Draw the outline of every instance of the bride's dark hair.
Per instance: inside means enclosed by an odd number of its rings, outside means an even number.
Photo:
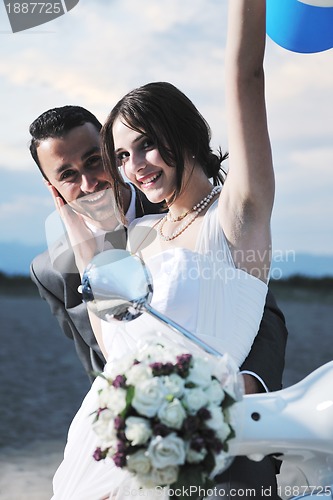
[[[213,180],[214,185],[223,184],[226,173],[221,167],[222,161],[226,159],[228,154],[223,154],[220,148],[215,155],[210,147],[211,133],[209,125],[191,101],[181,91],[171,84],[166,82],[154,82],[135,89],[124,96],[115,106],[110,113],[101,131],[102,147],[102,153],[105,169],[111,174],[116,200],[119,207],[123,206],[120,186],[125,185],[119,170],[119,162],[115,156],[112,128],[115,121],[118,117],[134,130],[145,134],[157,147],[162,158],[167,165],[176,168],[176,188],[173,196],[174,200],[179,193],[182,186],[182,182],[185,160],[192,156],[195,157],[197,163],[201,165],[207,177]]]

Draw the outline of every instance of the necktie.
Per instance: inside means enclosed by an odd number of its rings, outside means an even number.
[[[126,249],[127,229],[123,226],[121,227],[116,229],[116,230],[108,232],[105,234],[104,245],[104,250],[107,250],[111,248],[122,249]]]

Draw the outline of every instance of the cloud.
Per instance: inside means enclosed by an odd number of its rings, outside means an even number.
[[[27,244],[40,244],[44,239],[44,227],[46,218],[53,208],[52,200],[47,197],[38,197],[27,195],[17,194],[12,197],[10,201],[4,202],[0,204],[0,223],[1,227],[6,228],[5,232],[2,236],[2,240],[9,241],[21,241]]]
[[[333,212],[332,191],[333,183],[332,168],[333,148],[305,149],[294,151],[286,157],[283,170],[276,167],[277,200],[276,205],[281,201],[281,206],[275,210],[292,218],[294,214],[298,216],[309,217],[313,218],[315,216],[326,224],[329,220],[333,220]]]
[[[295,151],[291,154],[291,158],[295,163],[297,165],[304,170],[306,174],[312,174],[313,177],[316,177],[322,181],[323,177],[331,175],[332,170],[333,146],[331,147],[320,148],[310,149],[306,149]]]
[[[141,0],[97,0],[93,2],[81,2],[68,14],[41,28],[17,35],[9,35],[0,48],[0,92],[4,97],[0,140],[2,179],[6,179],[6,206],[1,205],[11,222],[11,228],[19,224],[21,234],[36,234],[39,227],[39,239],[44,238],[43,219],[48,209],[46,201],[48,194],[39,190],[39,173],[31,160],[27,146],[29,139],[28,126],[40,113],[49,108],[66,104],[80,104],[92,110],[102,122],[113,105],[127,90],[150,81],[167,80],[177,85],[190,97],[211,125],[213,133],[213,145],[227,149],[224,89],[224,50],[226,34],[226,13],[227,3],[216,0]],[[333,165],[331,110],[333,79],[331,68],[332,51],[311,55],[294,54],[285,50],[268,40],[266,62],[266,88],[268,113],[277,179],[277,192],[274,222],[278,235],[285,235],[283,240],[286,244],[292,227],[291,238],[305,248],[319,246],[323,240],[328,246],[328,237],[323,231],[330,215],[332,219],[331,187],[333,183]],[[317,241],[311,241],[304,233],[309,227],[304,218],[309,218],[314,231],[319,231]],[[36,190],[36,203],[25,196]],[[13,177],[6,177],[9,171]]]
[[[44,208],[48,209],[52,208],[52,200],[45,197],[41,197],[37,198],[32,196],[26,195],[18,195],[13,197],[11,201],[6,202],[0,204],[0,219],[5,220],[10,217],[23,214],[28,215],[33,213]]]
[[[43,45],[39,36],[31,40],[29,48],[13,45],[13,51],[7,52],[0,65],[0,74],[15,86],[37,85],[49,86],[55,90],[81,97],[88,95],[93,83],[95,89],[112,80],[115,87],[129,83],[125,80],[141,79],[142,75],[154,73],[155,64],[160,68],[164,60],[166,67],[174,67],[191,55],[192,46],[210,59],[210,47],[214,55],[219,24],[216,14],[216,0],[208,8],[202,0],[180,2],[165,0],[158,3],[153,0],[146,0],[145,8],[135,0],[113,2],[109,4],[84,6],[75,10],[73,15],[58,21],[65,36],[43,35]],[[204,44],[200,47],[203,39],[212,43]],[[75,26],[77,30],[66,31]],[[180,40],[182,49],[178,50]],[[192,36],[195,29],[197,36]]]
[[[284,249],[291,248],[298,251],[306,251],[316,253],[333,254],[333,213],[332,190],[333,183],[332,168],[333,148],[305,148],[291,152],[285,159],[285,166],[283,170],[276,168],[276,195],[272,226],[274,244],[275,248]]]
[[[20,145],[15,142],[9,143],[0,139],[0,148],[2,160],[6,162],[3,169],[10,169],[14,170],[18,172],[23,170],[24,172],[27,168],[27,165],[25,161],[23,163],[22,159],[21,144]],[[7,164],[6,158],[10,159]]]
[[[314,54],[296,54],[282,49],[273,43],[269,43],[266,68],[266,88],[269,119],[273,139],[288,141],[316,141],[331,137],[332,124],[330,103],[332,99],[333,75],[331,68],[331,51]]]
[[[26,146],[29,140],[28,127],[32,120],[47,108],[67,104],[81,104],[90,109],[103,121],[114,104],[125,92],[134,87],[153,80],[167,80],[176,84],[189,95],[212,124],[215,130],[219,130],[221,121],[215,110],[221,110],[222,97],[224,36],[220,18],[215,14],[219,3],[215,0],[207,4],[201,0],[187,0],[183,2],[163,0],[158,3],[154,0],[145,0],[145,8],[135,0],[118,0],[107,4],[100,2],[88,5],[79,4],[69,15],[60,18],[51,25],[55,27],[55,33],[38,33],[34,36],[27,37],[29,43],[25,43],[24,35],[11,38],[0,60],[0,74],[5,95],[14,102],[20,112],[9,116],[8,130],[15,126],[16,134],[2,134],[3,163],[7,167],[21,170],[30,168],[29,157]],[[17,128],[17,121],[24,117],[25,121]]]

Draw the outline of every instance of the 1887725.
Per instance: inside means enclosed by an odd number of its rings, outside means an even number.
[[[285,499],[292,498],[294,499],[306,496],[312,496],[317,495],[330,497],[331,499],[332,491],[330,486],[314,486],[304,485],[305,486],[298,485],[278,485],[278,496]]]
[[[9,14],[35,14],[39,13],[50,14],[59,14],[63,13],[63,8],[61,2],[16,2],[14,3],[6,3],[6,9]]]
[[[14,33],[28,29],[47,23],[65,14],[74,8],[79,2],[79,0],[50,0],[46,2],[42,2],[25,0],[21,1],[15,0],[4,0],[4,2],[9,21],[13,32]]]

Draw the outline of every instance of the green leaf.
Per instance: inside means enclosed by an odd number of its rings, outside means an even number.
[[[126,405],[130,405],[132,402],[134,395],[135,391],[135,387],[131,385],[129,387],[128,385],[126,396]]]
[[[120,416],[124,418],[126,417],[128,410],[131,405],[134,395],[135,391],[135,387],[131,385],[127,387],[126,392],[126,404],[125,409],[121,412]]]
[[[209,473],[214,469],[215,465],[215,459],[213,454],[209,449],[207,453],[207,454],[202,463],[203,466],[205,471],[207,471],[207,473]]]
[[[185,383],[185,387],[188,388],[196,388],[197,386],[196,384],[190,381],[189,381]]]
[[[235,404],[236,400],[227,392],[225,390],[225,397],[222,403],[222,407],[225,409],[226,409],[234,404]]]
[[[98,377],[102,378],[108,382],[110,384],[112,384],[112,380],[106,375],[102,372],[95,371],[91,371],[91,375],[96,378]]]
[[[185,500],[190,498],[192,500],[201,500],[204,496],[198,494],[203,492],[203,490],[207,490],[208,479],[203,472],[202,466],[198,464],[189,464],[181,467],[179,473],[178,480],[170,485],[170,489],[178,493],[175,495],[170,495],[170,499]]]

